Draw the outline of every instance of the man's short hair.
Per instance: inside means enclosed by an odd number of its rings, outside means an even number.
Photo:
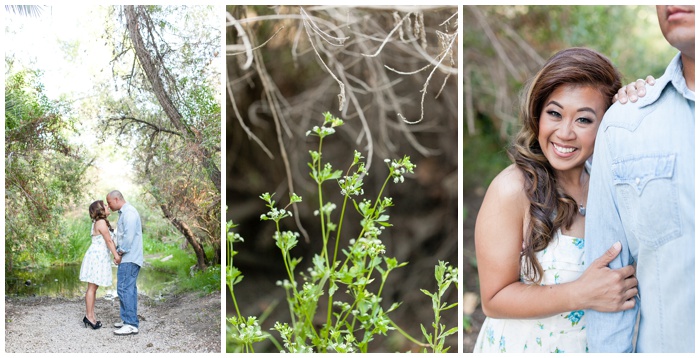
[[[109,192],[108,197],[116,198],[120,200],[124,200],[123,196],[121,192],[117,190],[112,190],[114,191]]]

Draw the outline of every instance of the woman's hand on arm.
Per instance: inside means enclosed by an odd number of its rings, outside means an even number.
[[[634,275],[635,271],[634,267],[630,265],[614,270],[607,266],[620,252],[622,245],[618,242],[608,249],[604,254],[594,261],[578,279],[572,283],[578,293],[576,305],[580,309],[591,309],[602,312],[614,312],[631,309],[635,304],[634,297],[638,294],[637,280]]]
[[[619,89],[617,94],[615,94],[611,103],[615,103],[618,99],[621,104],[625,104],[629,101],[633,103],[637,101],[639,97],[644,97],[646,94],[646,85],[648,84],[652,86],[655,84],[655,79],[652,75],[648,75],[645,80],[639,79]]]

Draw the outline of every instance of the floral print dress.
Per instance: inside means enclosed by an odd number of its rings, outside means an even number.
[[[497,319],[486,317],[475,345],[474,353],[489,352],[516,353],[523,352],[560,353],[587,352],[586,331],[586,324],[583,310],[565,312],[549,317],[533,319]],[[584,239],[565,235],[559,230],[546,249],[538,252],[536,256],[544,271],[541,285],[549,285],[570,282],[575,280],[584,272]]]
[[[98,234],[99,235],[92,235],[92,242],[85,255],[82,262],[79,278],[82,281],[96,284],[96,285],[104,287],[111,286],[113,278],[110,254],[109,250],[102,235]],[[91,234],[94,232],[94,222],[91,229]]]

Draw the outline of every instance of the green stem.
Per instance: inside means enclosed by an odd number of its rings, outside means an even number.
[[[437,304],[437,309],[435,310],[434,325],[433,347],[432,348],[434,353],[436,352],[436,348],[441,351],[441,347],[437,347],[434,345],[438,344],[439,346],[438,340],[439,330],[440,324],[439,326],[440,316],[440,300],[438,297]]]
[[[344,199],[340,217],[338,227],[336,234],[336,236],[334,252],[332,264],[334,264],[337,259],[337,255],[339,247],[339,239],[342,228],[347,202],[349,196],[346,192]]]
[[[429,347],[429,345],[421,342],[411,336],[406,332],[401,329],[393,320],[389,319],[389,321],[394,328],[402,335],[410,341],[422,347]]]
[[[288,300],[290,307],[290,316],[293,327],[296,327],[296,320],[294,316],[293,302],[298,295],[296,289],[295,282],[288,260],[288,252],[281,248],[281,252],[283,257],[283,262],[288,275],[293,292],[291,299],[290,300],[288,288],[284,290],[287,292]],[[281,233],[279,223],[278,221],[275,221],[276,227],[276,231],[279,238],[281,241]]]
[[[233,287],[230,286],[229,288],[232,298],[237,316],[240,318],[242,318],[241,314],[238,307],[236,298],[235,296]]]
[[[294,284],[295,280],[292,272],[290,267],[288,258],[289,254],[288,250],[281,249],[283,257],[283,261],[291,284],[295,295],[297,294],[296,288]],[[280,230],[279,223],[280,222],[276,222],[277,236],[281,239],[282,234]]]
[[[373,213],[375,209],[376,211],[376,208],[379,202],[383,192],[388,182],[391,177],[391,173],[389,173],[378,195],[377,194],[377,199],[373,208]]]
[[[384,285],[389,274],[392,270],[388,269],[385,272],[383,276],[382,274],[382,281],[380,285],[380,287],[378,291],[377,296],[381,297],[381,294],[383,290]]]
[[[377,216],[375,211],[380,199],[383,192],[388,182],[391,177],[391,172],[383,184],[381,189],[378,195],[373,208],[372,213],[373,216]],[[349,256],[348,256],[340,267],[340,269],[341,269],[346,266],[350,258]],[[362,237],[365,231],[364,227],[357,237],[360,238]],[[375,219],[377,218],[373,218],[371,219]]]
[[[328,236],[326,230],[325,219],[323,211],[323,203],[322,180],[317,177],[318,190],[319,196],[319,214],[321,221],[321,227],[323,244],[324,256],[328,262],[329,257],[328,256],[327,244]],[[319,153],[317,169],[317,173],[320,175],[322,170],[322,146],[323,138],[321,138],[319,142],[319,148],[318,153]],[[327,262],[327,269],[329,267]]]
[[[339,246],[339,238],[342,227],[347,202],[349,195],[346,193],[344,200],[340,218],[337,232],[336,233],[335,246],[334,251],[333,260],[331,264],[331,270],[335,269],[335,263],[337,259],[337,255]],[[327,320],[327,325],[331,326],[332,310],[332,304],[333,294],[330,293],[330,288],[333,282],[333,272],[330,272],[329,283],[329,295],[328,299]],[[329,332],[326,333],[329,334]]]
[[[234,289],[232,284],[229,285],[229,289],[230,293],[231,294],[235,309],[236,313],[239,318],[242,318],[239,308],[237,304],[236,298],[234,293]],[[230,270],[232,266],[233,254],[232,256],[233,248],[233,242],[229,242],[229,246],[227,261]]]

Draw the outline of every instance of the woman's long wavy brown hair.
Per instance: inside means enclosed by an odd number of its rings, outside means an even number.
[[[523,93],[520,117],[523,125],[508,152],[510,158],[525,177],[524,189],[530,202],[529,219],[521,257],[524,261],[523,276],[530,281],[539,284],[543,275],[543,269],[536,258],[536,253],[546,248],[559,228],[570,228],[577,211],[576,201],[562,190],[558,184],[554,170],[544,155],[538,141],[539,119],[544,103],[555,89],[564,84],[569,84],[595,87],[607,99],[606,108],[611,105],[613,96],[621,86],[621,75],[608,58],[597,52],[586,48],[570,48],[557,53],[550,58],[543,67],[527,84]]]
[[[110,231],[114,231],[113,230],[109,221],[107,218],[104,202],[101,200],[97,200],[92,203],[89,207],[89,215],[93,222],[95,222],[101,219],[105,220]]]

